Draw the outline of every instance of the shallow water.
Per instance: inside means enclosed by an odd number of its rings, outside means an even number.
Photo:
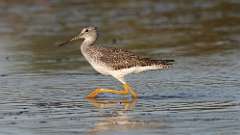
[[[167,1],[130,1],[124,0],[111,2],[107,1],[81,1],[72,0],[68,1],[40,1],[36,2],[26,1],[22,2],[14,1],[8,3],[4,1],[0,2],[1,17],[0,22],[0,125],[0,135],[50,135],[83,134],[89,135],[102,134],[129,134],[133,135],[146,134],[156,135],[161,134],[192,134],[196,135],[209,134],[240,134],[240,70],[240,48],[239,44],[240,30],[239,24],[240,20],[240,4],[237,0],[225,1]],[[175,65],[170,69],[159,71],[154,71],[138,74],[128,75],[127,80],[141,96],[136,101],[128,97],[120,97],[112,95],[102,95],[98,100],[88,100],[84,98],[89,92],[97,87],[121,89],[120,83],[108,76],[104,76],[97,73],[91,68],[81,55],[78,49],[80,42],[61,48],[56,47],[56,43],[65,40],[79,32],[81,28],[89,24],[97,26],[100,32],[99,44],[130,49],[139,54],[155,58],[167,58],[176,60]]]

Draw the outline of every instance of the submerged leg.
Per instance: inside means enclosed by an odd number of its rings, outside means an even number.
[[[98,94],[103,93],[109,93],[121,95],[128,95],[129,91],[130,93],[131,94],[133,98],[137,98],[137,94],[129,85],[125,83],[123,86],[124,88],[123,90],[119,90],[107,89],[97,89],[92,92],[87,96],[85,97],[88,98],[95,98]]]

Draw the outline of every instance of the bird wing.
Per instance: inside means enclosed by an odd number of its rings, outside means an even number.
[[[173,62],[173,60],[152,60],[152,59],[139,56],[138,56],[133,53],[123,49],[117,48],[108,48],[98,47],[97,49],[100,53],[98,59],[102,62],[116,70],[118,70],[132,67],[137,66],[143,66],[160,65],[162,66],[167,65],[171,65],[171,62]]]

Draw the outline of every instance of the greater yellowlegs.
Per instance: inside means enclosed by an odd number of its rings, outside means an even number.
[[[82,29],[81,33],[74,37],[58,45],[61,46],[66,45],[66,44],[80,39],[84,39],[80,47],[80,49],[83,55],[95,70],[104,75],[110,75],[117,79],[118,80],[123,84],[123,90],[119,90],[107,89],[99,88],[90,93],[87,97],[88,98],[94,98],[100,93],[109,93],[123,95],[127,95],[130,93],[133,98],[137,98],[138,96],[137,94],[124,79],[125,76],[131,73],[138,73],[143,71],[160,69],[167,68],[175,61],[173,60],[155,60],[135,55],[135,54],[126,50],[118,48],[113,48],[97,46],[95,44],[95,40],[96,42],[98,36],[96,27],[87,27]]]

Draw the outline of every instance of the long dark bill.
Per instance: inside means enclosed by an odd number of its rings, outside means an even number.
[[[58,43],[58,47],[61,47],[66,45],[70,42],[72,41],[68,40],[63,42],[59,44]]]
[[[73,41],[78,40],[80,39],[81,35],[77,35],[79,36],[76,36],[69,40],[63,42],[57,45],[60,47],[64,46]]]

